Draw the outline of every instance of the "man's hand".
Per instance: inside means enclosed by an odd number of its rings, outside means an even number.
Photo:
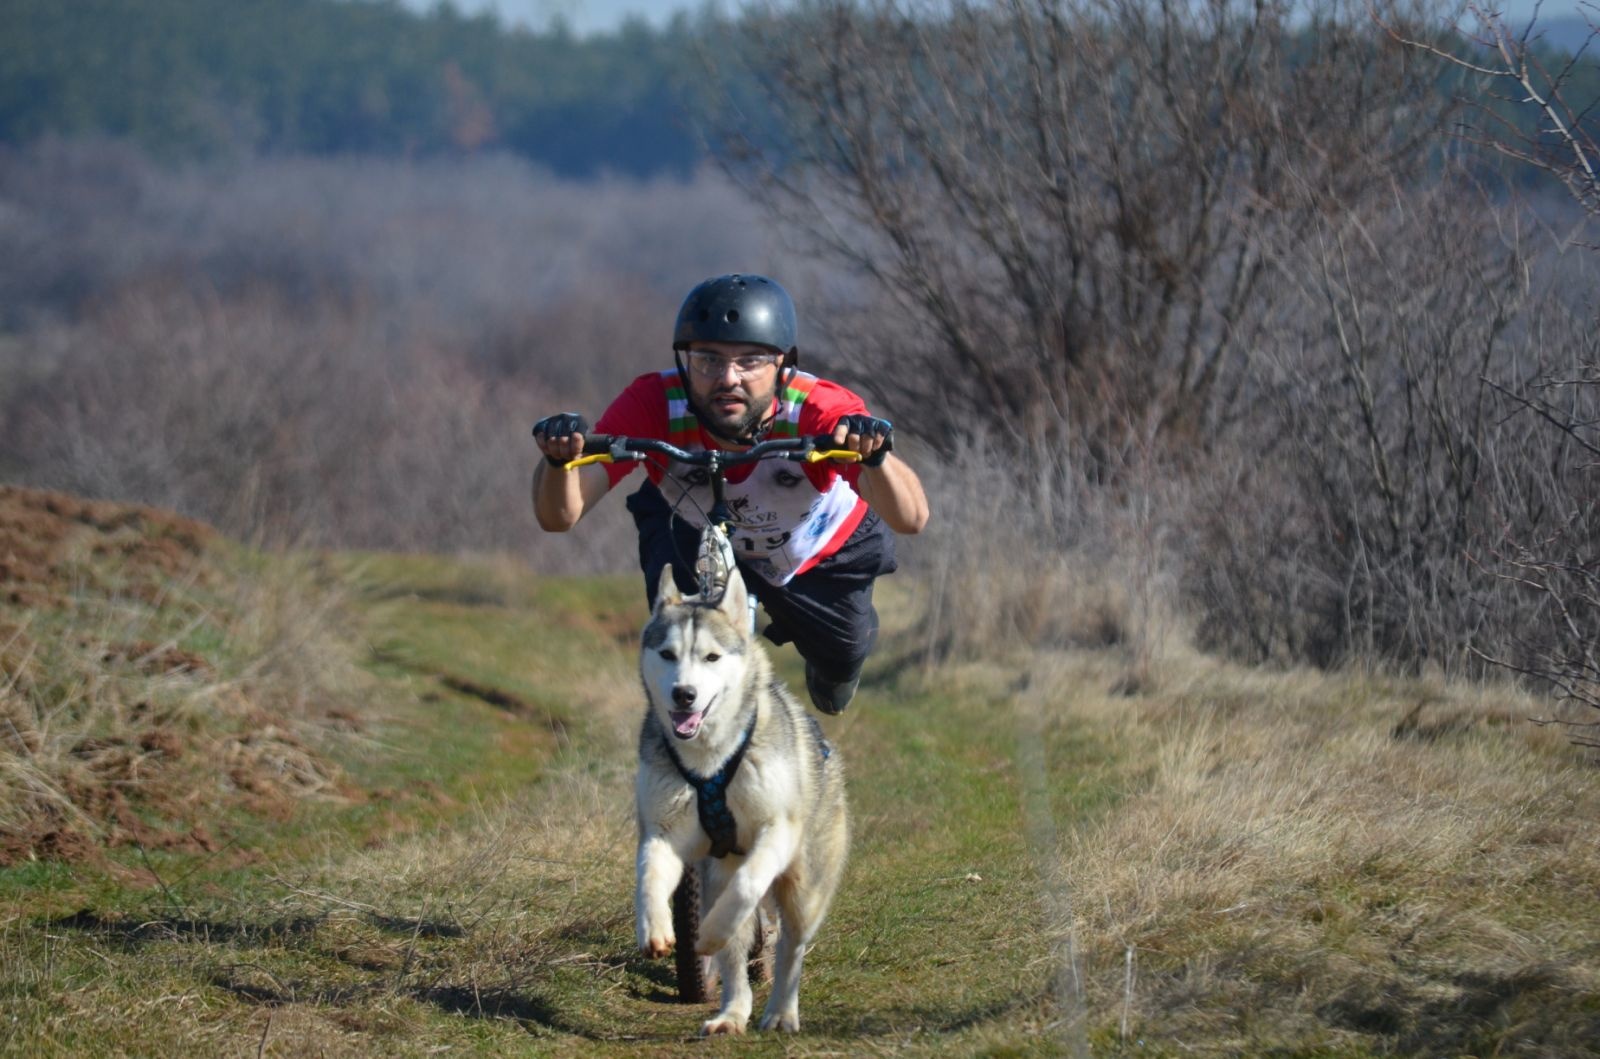
[[[583,454],[584,436],[589,428],[585,418],[578,412],[565,412],[547,417],[537,422],[533,428],[533,435],[541,451],[551,465],[561,467]]]
[[[563,532],[572,528],[589,508],[606,494],[610,487],[610,480],[605,468],[595,465],[586,465],[567,472],[566,465],[581,456],[588,426],[583,416],[575,411],[548,416],[533,427],[533,435],[547,462],[536,467],[533,475],[532,498],[536,516],[541,527],[550,532]]]
[[[861,467],[876,469],[872,475],[861,474],[855,484],[858,492],[895,533],[912,534],[920,532],[928,519],[927,500],[916,473],[898,456],[892,463],[884,463],[892,448],[893,427],[890,421],[863,414],[850,414],[840,418],[833,433],[834,444],[839,448],[861,453]]]
[[[893,427],[891,421],[863,414],[851,414],[840,417],[833,433],[834,444],[840,449],[861,453],[861,466],[872,468],[880,467],[893,447]]]

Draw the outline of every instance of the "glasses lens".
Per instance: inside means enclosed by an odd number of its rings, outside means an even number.
[[[758,373],[776,362],[777,354],[748,354],[730,358],[707,351],[688,351],[687,356],[690,367],[697,374],[712,378],[724,376],[731,365],[739,376],[748,377]]]

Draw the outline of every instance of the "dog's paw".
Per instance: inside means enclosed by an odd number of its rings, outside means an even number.
[[[746,1021],[729,1015],[719,1015],[702,1023],[701,1036],[736,1035],[742,1035],[746,1030]]]
[[[733,936],[738,926],[738,917],[729,914],[721,901],[712,910],[703,917],[696,938],[696,952],[701,955],[712,956],[721,951]]]
[[[800,1031],[798,1013],[789,1012],[777,1013],[769,1012],[764,1014],[759,1024],[759,1030],[764,1031],[776,1030],[782,1032],[794,1033]]]
[[[708,930],[703,923],[701,929],[697,934],[696,941],[696,954],[703,956],[714,956],[726,946],[728,939],[727,935]]]
[[[640,948],[644,955],[653,958],[659,958],[671,955],[675,946],[675,937],[670,931],[659,934],[652,934],[641,943]]]

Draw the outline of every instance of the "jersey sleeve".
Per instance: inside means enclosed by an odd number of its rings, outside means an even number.
[[[659,373],[648,373],[637,378],[613,400],[594,425],[594,433],[630,436],[666,440],[668,431],[668,412],[665,390]],[[633,471],[638,463],[602,464],[613,488]]]
[[[819,379],[802,408],[798,426],[800,434],[808,436],[832,432],[842,416],[852,414],[870,414],[864,401],[860,396],[843,386],[827,380]],[[827,480],[831,474],[841,474],[854,489],[861,473],[859,464],[839,464],[831,462],[806,465],[806,471],[820,491],[824,491],[831,482]]]

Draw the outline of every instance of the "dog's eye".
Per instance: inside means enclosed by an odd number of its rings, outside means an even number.
[[[677,660],[677,656],[675,652],[670,649],[661,649],[659,655],[663,660],[671,662]]]
[[[714,653],[708,653],[705,657],[705,661],[709,663],[713,663],[717,661],[721,658],[721,654]]]

